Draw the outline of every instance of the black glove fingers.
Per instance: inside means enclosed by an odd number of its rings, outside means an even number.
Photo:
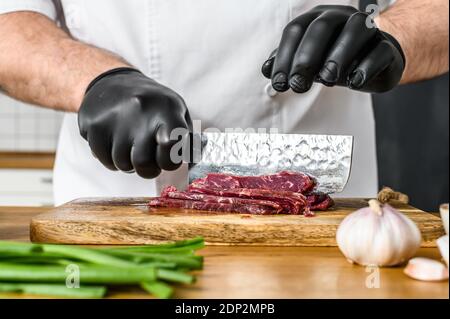
[[[346,72],[353,62],[377,34],[378,30],[375,28],[368,28],[366,24],[367,14],[361,12],[357,12],[350,17],[338,38],[331,49],[329,54],[325,61],[324,65],[317,79],[325,85],[332,86],[337,85],[340,79],[347,76]]]
[[[324,6],[317,6],[308,13],[308,14],[301,16],[293,21],[293,23],[303,25],[306,30],[308,24],[316,17],[330,8],[332,6]],[[262,73],[267,79],[271,79],[274,74],[273,69],[275,60],[279,49],[275,49],[270,55],[268,59],[264,63],[262,67]],[[281,46],[283,44],[283,43],[279,45]],[[301,39],[300,40],[298,43],[300,43]]]
[[[158,145],[156,149],[156,162],[159,167],[164,170],[169,171],[175,171],[181,166],[182,162],[182,154],[181,152],[182,148],[182,144],[176,144],[176,142],[170,146],[166,145],[162,146]]]
[[[125,172],[130,173],[134,171],[133,165],[131,161],[131,156],[132,142],[130,138],[126,135],[116,134],[112,147],[112,159],[115,166],[118,170]]]
[[[157,145],[156,152],[156,162],[161,169],[169,171],[173,171],[177,169],[181,166],[183,157],[182,150],[183,142],[188,142],[189,134],[188,124],[181,117],[180,120],[160,125],[156,133],[156,141]]]
[[[272,85],[275,90],[279,92],[286,92],[289,88],[289,76],[294,56],[301,41],[306,31],[309,24],[313,21],[317,14],[307,13],[296,19],[287,25],[283,32],[283,35],[273,64],[272,77]]]
[[[278,50],[277,49],[273,51],[270,56],[264,63],[261,70],[263,75],[268,79],[271,79],[272,74],[273,70],[274,61],[275,61],[276,54]]]
[[[135,140],[131,152],[131,159],[133,166],[135,170],[138,175],[144,178],[150,179],[155,178],[161,174],[161,170],[157,164],[155,159],[156,155],[156,142],[152,134],[140,134]]]
[[[290,73],[290,77],[289,84],[293,91],[297,93],[304,93],[310,90],[316,76],[322,67],[329,50],[329,45],[344,26],[346,21],[346,17],[334,11],[330,11],[322,14],[310,24],[296,52]]]
[[[285,28],[281,42],[276,56],[274,62],[272,73],[272,85],[275,90],[279,92],[284,92],[289,89],[288,78],[293,58],[303,36],[306,29],[305,27],[299,24],[295,23],[291,23]]]
[[[353,89],[368,92],[378,92],[390,90],[397,85],[401,79],[405,68],[405,56],[400,44],[392,35],[382,32],[375,27],[368,15],[351,6],[331,5],[320,5],[294,19],[285,29],[279,46],[262,66],[262,72],[264,76],[272,79],[272,85],[276,91],[284,92],[290,89],[298,93],[308,92],[315,80],[329,86],[347,86]]]
[[[88,134],[87,139],[88,143],[93,154],[106,168],[113,171],[117,171],[117,169],[113,162],[111,150],[112,147],[111,142],[111,138],[104,135],[104,132],[95,132],[96,130],[94,126]]]
[[[382,41],[367,55],[349,76],[348,81],[348,85],[350,89],[360,90],[363,88],[368,91],[379,93],[387,91],[393,88],[400,81],[402,72],[398,70],[389,70],[396,58],[396,53],[399,54],[395,47],[388,41]],[[376,78],[381,74],[388,71],[394,74],[399,74],[399,76],[390,78],[391,77],[382,77],[378,82]]]

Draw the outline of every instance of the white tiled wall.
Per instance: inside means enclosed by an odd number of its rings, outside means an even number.
[[[25,104],[10,98],[0,93],[0,152],[54,152],[56,148],[63,113],[37,107]],[[28,169],[14,170],[0,169],[0,206],[4,205],[15,206],[34,206],[53,205],[52,186],[52,170],[38,170]]]
[[[12,99],[0,93],[0,151],[20,151],[43,152],[50,152],[55,150],[56,146],[63,113],[37,107],[25,104]]]
[[[0,206],[53,206],[52,179],[52,170],[39,170],[31,169],[27,170],[23,169],[19,170],[5,169],[0,169]]]

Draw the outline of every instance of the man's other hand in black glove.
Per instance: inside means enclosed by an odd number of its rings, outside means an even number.
[[[272,81],[273,88],[281,93],[290,89],[298,93],[304,93],[310,90],[314,82],[320,82],[327,86],[345,86],[351,89],[368,92],[383,92],[393,89],[400,81],[406,66],[405,56],[399,43],[393,36],[378,29],[368,15],[349,6],[327,5],[316,7],[295,19],[286,26],[279,46],[264,64],[262,70],[263,74]]]

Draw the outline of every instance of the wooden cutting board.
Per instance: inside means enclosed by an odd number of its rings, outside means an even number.
[[[212,213],[178,209],[151,209],[147,208],[148,198],[99,198],[97,199],[80,199],[56,208],[32,219],[30,235],[33,242],[76,244],[99,244],[103,245],[114,244],[147,244],[186,239],[202,235],[208,244],[219,245],[301,246],[336,246],[335,235],[338,226],[345,216],[357,209],[367,206],[367,199],[337,199],[335,208],[327,212],[320,212],[314,217],[282,215],[270,216],[256,216],[232,214]],[[440,218],[424,212],[410,206],[394,203],[394,205],[417,223],[422,232],[424,247],[434,247],[436,239],[445,234]]]

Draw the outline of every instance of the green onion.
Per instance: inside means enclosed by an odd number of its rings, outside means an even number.
[[[135,267],[131,268],[125,268],[94,265],[80,265],[79,269],[80,283],[85,284],[138,284],[145,281],[151,281],[156,279],[156,273],[154,268]],[[66,267],[62,266],[48,265],[36,265],[14,264],[0,263],[0,281],[27,282],[39,282],[64,283],[71,273],[66,272]]]
[[[30,257],[23,256],[17,257],[4,258],[0,259],[0,262],[19,264],[48,264],[67,265],[72,264],[75,262],[73,260],[58,258],[51,258],[40,256],[34,256],[30,255]]]
[[[7,252],[18,254],[26,254],[31,253],[34,249],[39,248],[39,245],[35,244],[24,243],[14,242],[4,241],[0,241],[0,254],[2,255],[5,253],[9,253]]]
[[[153,245],[130,246],[118,247],[114,249],[119,250],[125,250],[145,252],[150,252],[170,249],[171,252],[174,249],[188,249],[195,250],[200,249],[204,247],[204,239],[200,237],[195,238],[187,240],[180,241],[173,243]]]
[[[203,257],[194,253],[205,246],[202,237],[194,239],[165,244],[155,245],[112,247],[96,249],[65,245],[35,244],[0,241],[0,292],[11,292],[75,298],[100,298],[104,296],[107,290],[106,285],[140,285],[143,289],[159,298],[170,298],[174,292],[167,282],[190,284],[195,281],[195,277],[187,272],[194,269],[201,269],[203,265]],[[79,280],[81,288],[69,288],[64,285],[67,281],[72,279]],[[78,266],[78,268],[67,268],[71,265]]]
[[[32,244],[9,242],[0,242],[0,256],[4,257],[23,256],[29,257],[31,255],[52,258],[68,258],[85,261],[95,264],[122,267],[127,267],[134,266],[133,263],[110,255],[97,249],[91,249],[65,245]]]
[[[54,296],[64,297],[69,298],[102,298],[106,293],[107,289],[103,286],[88,286],[77,288],[69,288],[64,285],[58,284],[47,284],[25,283],[0,283],[0,292],[19,293],[39,295]]]
[[[164,269],[158,269],[157,272],[157,278],[163,280],[174,282],[187,284],[191,284],[195,282],[195,277],[189,274],[179,271]]]
[[[82,248],[73,246],[51,245],[42,245],[43,251],[49,253],[53,253],[60,254],[66,257],[74,258],[93,263],[94,264],[111,266],[120,267],[127,267],[134,266],[134,263],[118,258],[112,256],[104,253],[98,250],[92,249]]]
[[[146,291],[152,294],[161,299],[167,299],[171,297],[173,293],[173,289],[168,285],[162,282],[154,281],[153,282],[149,282],[141,283],[141,287]]]
[[[107,252],[107,253],[111,252],[132,253],[165,253],[169,254],[186,255],[190,255],[194,254],[196,250],[200,249],[201,248],[193,247],[177,247],[173,248],[153,249],[145,249],[147,248],[142,249],[138,247],[134,248],[136,249],[115,248],[111,248],[101,249],[102,252]]]
[[[139,263],[138,266],[141,267],[157,268],[161,268],[172,269],[177,268],[177,264],[176,263],[166,262],[147,262],[145,263]]]
[[[201,269],[203,264],[203,256],[187,255],[181,255],[175,254],[175,255],[159,253],[149,253],[137,252],[123,251],[111,249],[107,252],[115,256],[125,258],[128,260],[132,260],[136,263],[140,263],[153,261],[168,262],[176,263],[178,267],[183,267],[191,269]]]

